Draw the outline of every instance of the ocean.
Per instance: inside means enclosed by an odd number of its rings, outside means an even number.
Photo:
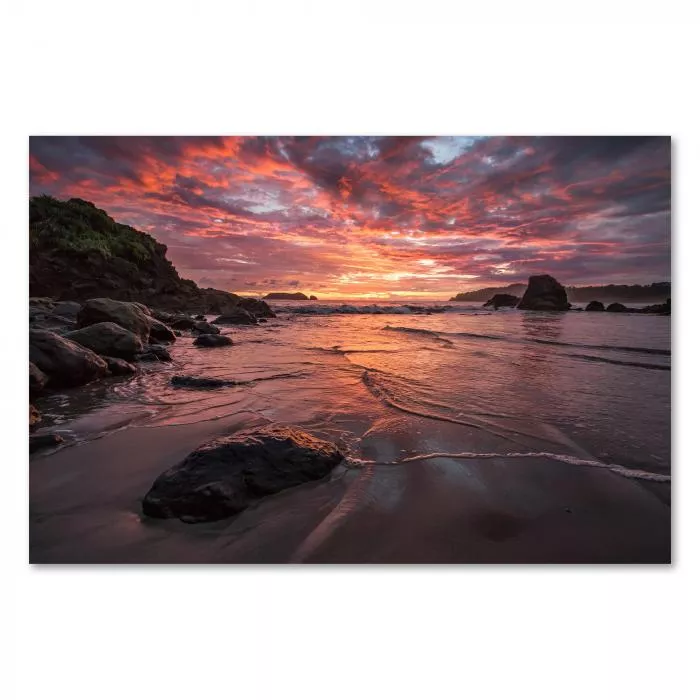
[[[520,485],[517,505],[505,491],[496,510],[501,516],[483,526],[504,544],[499,554],[472,547],[473,561],[619,561],[664,558],[670,531],[606,551],[582,543],[568,559],[564,543],[539,553],[527,544],[521,552],[506,534],[539,503],[549,485],[574,503],[592,489],[590,473],[612,478],[606,498],[621,488],[619,517],[634,522],[622,505],[646,494],[652,510],[669,499],[652,490],[671,478],[671,317],[649,315],[578,312],[560,313],[485,309],[479,304],[436,302],[377,302],[272,302],[278,317],[258,326],[221,327],[235,345],[221,348],[196,348],[186,333],[171,348],[173,363],[154,363],[134,377],[116,378],[44,398],[38,405],[45,419],[41,429],[62,433],[66,441],[60,451],[34,459],[33,508],[45,517],[34,538],[36,557],[68,559],[83,560],[252,561],[462,561],[465,555],[451,539],[455,520],[438,527],[441,536],[423,533],[437,508],[463,515],[455,495],[467,487],[473,500],[475,484],[494,477]],[[347,458],[330,483],[302,488],[241,516],[247,534],[199,551],[190,542],[155,552],[142,542],[130,548],[121,543],[115,552],[103,528],[98,541],[67,544],[55,539],[55,510],[72,512],[72,520],[90,498],[76,480],[119,493],[130,478],[135,486],[109,507],[137,518],[139,499],[159,472],[139,452],[158,451],[160,471],[208,436],[222,433],[223,426],[271,423],[299,426],[340,445]],[[377,514],[395,509],[410,524],[385,542],[375,532]],[[173,374],[234,380],[235,385],[214,389],[177,388],[170,383]],[[148,430],[190,437],[172,453],[150,444]],[[531,499],[517,474],[524,466],[541,469]],[[337,521],[356,516],[355,534],[340,538]],[[96,460],[110,464],[99,479],[84,463]],[[45,477],[59,463],[68,471],[58,483]],[[297,538],[288,518],[298,517],[306,524]],[[221,534],[220,527],[193,529]],[[409,533],[424,522],[420,537]]]

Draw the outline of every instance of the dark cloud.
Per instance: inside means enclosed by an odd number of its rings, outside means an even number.
[[[541,271],[552,272],[568,283],[619,281],[650,282],[670,276],[670,139],[663,137],[35,137],[30,140],[30,192],[48,192],[62,197],[79,196],[95,202],[116,218],[147,231],[169,246],[169,255],[183,275],[204,283],[229,288],[238,279],[245,288],[282,286],[341,294],[377,291],[445,293]]]

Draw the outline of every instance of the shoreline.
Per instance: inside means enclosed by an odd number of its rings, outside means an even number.
[[[436,440],[448,448],[465,443],[465,428],[419,417],[393,416],[376,421],[361,437],[359,453],[371,463],[360,465],[344,460],[329,477],[269,496],[237,516],[219,521],[193,525],[174,520],[154,520],[140,515],[140,501],[156,477],[207,439],[263,423],[259,417],[244,415],[176,426],[131,427],[30,460],[30,563],[35,564],[62,563],[401,563],[671,563],[671,483],[640,482],[606,470],[573,464],[565,465],[543,457],[458,459],[442,456],[391,464],[411,454],[423,455]],[[468,439],[507,451],[511,447],[499,438],[478,439],[472,432]]]

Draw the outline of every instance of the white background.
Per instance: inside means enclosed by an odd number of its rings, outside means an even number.
[[[4,4],[0,21],[0,177],[2,256],[2,440],[0,522],[2,570],[0,683],[9,685],[3,697],[64,699],[353,698],[672,698],[699,698],[698,661],[698,516],[700,498],[696,408],[699,167],[698,26],[688,3],[671,1],[495,2],[266,1],[217,3],[141,2],[17,2]],[[674,168],[674,565],[670,567],[30,567],[27,563],[26,346],[28,134],[672,134]]]

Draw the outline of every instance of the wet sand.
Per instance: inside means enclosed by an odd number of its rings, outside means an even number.
[[[523,451],[521,446],[467,427],[414,416],[383,417],[365,432],[359,444],[359,459],[342,462],[326,480],[307,484],[266,499],[236,517],[218,522],[190,525],[174,520],[152,520],[141,516],[140,500],[157,476],[208,439],[265,421],[253,413],[185,425],[129,428],[30,460],[30,562],[35,563],[620,563],[668,563],[671,559],[670,483],[643,482],[600,468],[564,463],[543,457],[468,459],[442,456],[394,464],[408,457],[439,452],[463,453],[466,444],[479,453]]]

